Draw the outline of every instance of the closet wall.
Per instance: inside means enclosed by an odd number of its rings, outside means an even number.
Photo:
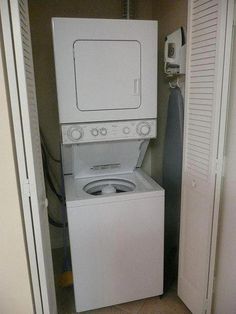
[[[155,1],[153,0],[153,10],[152,17],[154,20],[158,20],[159,26],[158,60],[158,122],[157,139],[153,141],[151,147],[152,157],[152,161],[151,163],[152,167],[151,172],[153,177],[160,183],[162,182],[162,173],[163,151],[165,133],[167,114],[169,91],[169,85],[165,75],[164,74],[164,49],[165,37],[180,27],[183,26],[186,33],[187,21],[188,0],[179,0],[175,1],[169,0],[161,0]]]

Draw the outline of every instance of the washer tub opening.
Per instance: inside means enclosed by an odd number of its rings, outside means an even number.
[[[128,192],[134,191],[135,187],[136,187],[135,184],[130,181],[126,180],[118,179],[101,179],[103,180],[99,180],[88,183],[84,188],[84,191],[89,194],[92,195],[96,196],[110,194]]]

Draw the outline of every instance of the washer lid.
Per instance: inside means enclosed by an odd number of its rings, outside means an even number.
[[[73,145],[73,173],[75,178],[80,178],[110,174],[126,173],[131,172],[137,167],[140,167],[142,163],[144,157],[148,146],[149,140],[127,140],[125,141],[102,142]]]

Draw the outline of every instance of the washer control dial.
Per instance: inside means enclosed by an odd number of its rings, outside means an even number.
[[[69,128],[67,132],[67,135],[69,139],[75,142],[79,140],[83,137],[83,129],[79,126],[73,126]]]
[[[137,133],[141,136],[147,136],[150,132],[151,131],[151,127],[149,123],[147,122],[140,122],[137,126],[137,130],[136,128]]]
[[[98,129],[94,128],[91,130],[91,134],[94,136],[98,136],[99,132]]]
[[[103,127],[103,128],[100,129],[100,134],[104,136],[107,135],[107,129]]]

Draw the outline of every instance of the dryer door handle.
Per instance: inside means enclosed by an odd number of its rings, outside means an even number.
[[[135,80],[134,78],[134,94],[135,96],[139,96],[140,94],[140,78],[136,78]]]

